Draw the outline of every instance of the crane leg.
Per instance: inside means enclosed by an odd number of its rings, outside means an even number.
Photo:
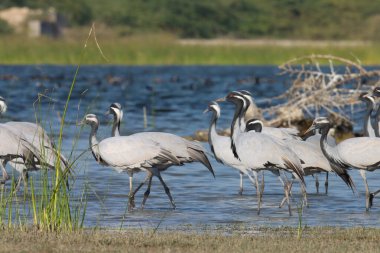
[[[21,186],[21,182],[23,181],[23,174],[22,176],[23,172],[19,175],[18,180],[15,188],[15,192],[18,192]]]
[[[28,185],[29,175],[28,171],[25,171],[23,175],[24,186],[24,190],[27,189],[28,189]]]
[[[328,182],[329,172],[326,172],[325,187],[325,193],[327,196],[328,192]]]
[[[135,207],[133,191],[133,173],[130,173],[129,176],[129,186],[130,186],[128,197],[128,210],[130,211]]]
[[[366,171],[364,170],[360,170],[360,174],[363,179],[365,185],[366,193],[366,211],[369,211],[370,205],[370,195],[368,183],[366,177]]]
[[[23,170],[21,174],[19,176],[18,181],[16,186],[15,191],[18,192],[21,186],[21,182],[24,182],[24,192],[27,188],[28,174],[29,173],[25,170]]]
[[[316,191],[318,195],[319,193],[319,182],[318,175],[319,174],[315,173],[315,181]]]
[[[255,179],[256,185],[257,201],[257,214],[260,215],[261,203],[260,194],[260,190],[261,188],[259,186],[258,177],[256,173]]]
[[[151,175],[149,179],[147,190],[145,191],[143,200],[141,206],[142,210],[144,208],[147,198],[149,197],[151,185],[152,183],[152,179],[153,175]]]
[[[260,191],[260,195],[259,200],[260,198],[260,203],[262,202],[262,198],[265,186],[264,177],[264,171],[261,172],[262,176],[261,185],[260,189],[261,187]]]
[[[293,182],[286,181],[288,182],[285,183],[284,190],[285,194],[285,198],[284,198],[286,201],[288,205],[289,216],[292,216],[292,213],[290,199],[290,193]]]
[[[285,203],[286,202],[286,198],[285,187],[286,185],[284,181],[281,177],[281,173],[278,177],[278,178],[280,181],[284,189],[284,197],[281,202],[279,206],[279,208],[283,208],[282,207]]]
[[[173,208],[174,210],[176,207],[174,201],[171,195],[169,187],[168,187],[162,178],[160,173],[158,171],[157,176],[159,179],[164,188],[166,193],[169,198],[170,201]]]
[[[281,182],[283,183],[284,189],[284,193],[285,195],[283,199],[280,204],[279,208],[281,208],[285,203],[285,201],[288,205],[289,215],[292,216],[291,206],[290,199],[291,194],[291,190],[293,183],[293,181],[289,181],[286,177],[284,182],[281,178]]]
[[[152,178],[152,175],[149,171],[148,174],[146,177],[133,192],[133,198],[135,195],[148,180],[151,176]]]
[[[6,171],[5,168],[5,164],[6,166],[7,161],[3,160],[4,161],[0,162],[0,165],[3,176],[3,180],[0,180],[1,185],[2,184],[5,184],[6,181],[10,179],[10,177]]]
[[[301,182],[301,190],[303,197],[303,205],[306,205],[304,206],[309,207],[308,203],[307,194],[306,188],[304,184]]]
[[[373,204],[373,199],[376,195],[380,193],[380,190],[378,190],[372,193],[370,193],[370,199],[369,197],[370,204],[369,202],[371,208]]]
[[[261,188],[258,180],[258,173],[256,171],[252,171],[253,178],[248,172],[247,175],[248,177],[254,186],[255,186],[257,195],[257,203],[258,201],[257,208],[258,210],[257,213],[259,216],[261,207],[262,194],[261,189],[263,190],[263,188]]]
[[[238,194],[241,195],[243,194],[243,175],[244,175],[241,171],[240,173],[240,188]]]

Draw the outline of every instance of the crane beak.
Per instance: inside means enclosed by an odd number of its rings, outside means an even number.
[[[107,116],[111,114],[110,109],[106,111],[105,114],[106,116],[107,114]]]
[[[219,98],[214,101],[218,102],[225,102],[226,101],[226,97],[221,97],[223,98]]]
[[[203,113],[204,114],[210,111],[210,109],[208,108],[204,110]]]
[[[83,118],[81,121],[80,121],[75,125],[80,126],[86,125],[85,124],[85,122]]]
[[[317,128],[315,126],[313,123],[303,134],[303,136],[306,136]]]

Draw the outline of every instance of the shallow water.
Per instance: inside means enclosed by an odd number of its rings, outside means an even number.
[[[120,102],[124,108],[124,119],[121,131],[124,135],[142,131],[163,131],[185,136],[194,134],[196,130],[209,128],[209,115],[202,114],[209,101],[223,96],[231,90],[242,89],[250,90],[260,106],[266,106],[266,99],[279,94],[287,88],[290,82],[288,77],[279,75],[276,67],[268,66],[202,67],[164,67],[93,66],[81,67],[69,106],[63,144],[64,155],[69,156],[73,142],[79,132],[76,122],[88,112],[97,114],[101,122],[98,137],[102,139],[110,135],[111,130],[110,119],[104,113],[112,102]],[[126,212],[128,188],[128,174],[120,174],[107,167],[102,167],[95,162],[91,154],[87,152],[81,159],[76,169],[76,181],[73,188],[75,196],[80,196],[85,184],[90,188],[85,226],[134,227],[159,227],[171,228],[192,227],[196,228],[226,226],[294,226],[298,225],[297,204],[301,200],[298,184],[293,187],[293,216],[289,217],[287,208],[277,208],[283,196],[281,184],[271,173],[265,173],[265,187],[263,207],[260,215],[256,214],[256,193],[249,181],[245,179],[245,190],[242,196],[238,196],[239,184],[239,175],[237,171],[219,164],[210,156],[216,175],[215,180],[207,169],[198,164],[190,164],[180,167],[172,167],[162,174],[170,188],[178,209],[172,210],[169,201],[157,179],[153,180],[152,190],[144,210],[138,209],[131,212]],[[75,70],[73,66],[0,66],[0,79],[1,95],[7,100],[8,110],[2,120],[35,121],[36,114],[56,136],[59,131],[59,121]],[[363,226],[380,227],[380,202],[375,199],[374,206],[369,213],[365,212],[364,186],[358,171],[350,171],[359,193],[354,195],[340,179],[334,175],[330,175],[328,195],[315,193],[314,178],[307,177],[309,208],[304,208],[302,221],[305,226]],[[74,156],[77,156],[88,148],[89,129],[85,128],[80,134]],[[227,127],[232,116],[232,106],[227,104],[222,107],[222,117],[219,124],[220,128]],[[379,187],[380,177],[378,172],[367,173],[370,188],[375,190]],[[143,107],[147,110],[148,127],[144,128]],[[144,188],[136,195],[136,206],[141,202]],[[144,178],[143,172],[135,176],[135,186]],[[324,193],[324,175],[320,175],[320,191]],[[358,120],[357,129],[361,127],[362,122]],[[41,94],[41,101],[37,102],[38,94]],[[354,117],[360,120],[361,114]]]

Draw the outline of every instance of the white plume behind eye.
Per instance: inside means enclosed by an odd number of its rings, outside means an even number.
[[[218,104],[213,104],[209,106],[211,107],[209,108],[211,108],[216,112],[218,117],[220,117],[220,112],[221,112],[220,108]]]
[[[114,113],[116,117],[119,121],[122,120],[123,116],[123,111],[121,109],[114,107],[110,107],[110,108]]]
[[[367,94],[367,95],[362,96],[365,98],[368,98],[375,107],[376,105],[376,103],[374,97],[371,96]]]
[[[85,117],[85,119],[86,123],[97,122],[98,122],[98,120],[95,114],[87,114]]]
[[[379,94],[380,92],[380,87],[376,87],[376,89],[375,87],[373,91],[376,95],[376,93]]]
[[[325,117],[320,117],[318,118],[317,118],[314,120],[314,124],[328,124],[330,123],[328,119]]]

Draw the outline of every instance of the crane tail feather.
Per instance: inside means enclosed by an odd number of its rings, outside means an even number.
[[[296,173],[296,174],[299,178],[301,180],[302,184],[306,186],[306,184],[304,180],[302,167],[298,166],[292,162],[288,159],[283,157],[284,158],[282,158],[284,162],[286,167]]]
[[[208,158],[207,157],[204,151],[204,150],[195,149],[191,147],[188,147],[188,152],[193,160],[201,163],[209,170],[214,177],[215,179],[215,174],[213,169]]]

